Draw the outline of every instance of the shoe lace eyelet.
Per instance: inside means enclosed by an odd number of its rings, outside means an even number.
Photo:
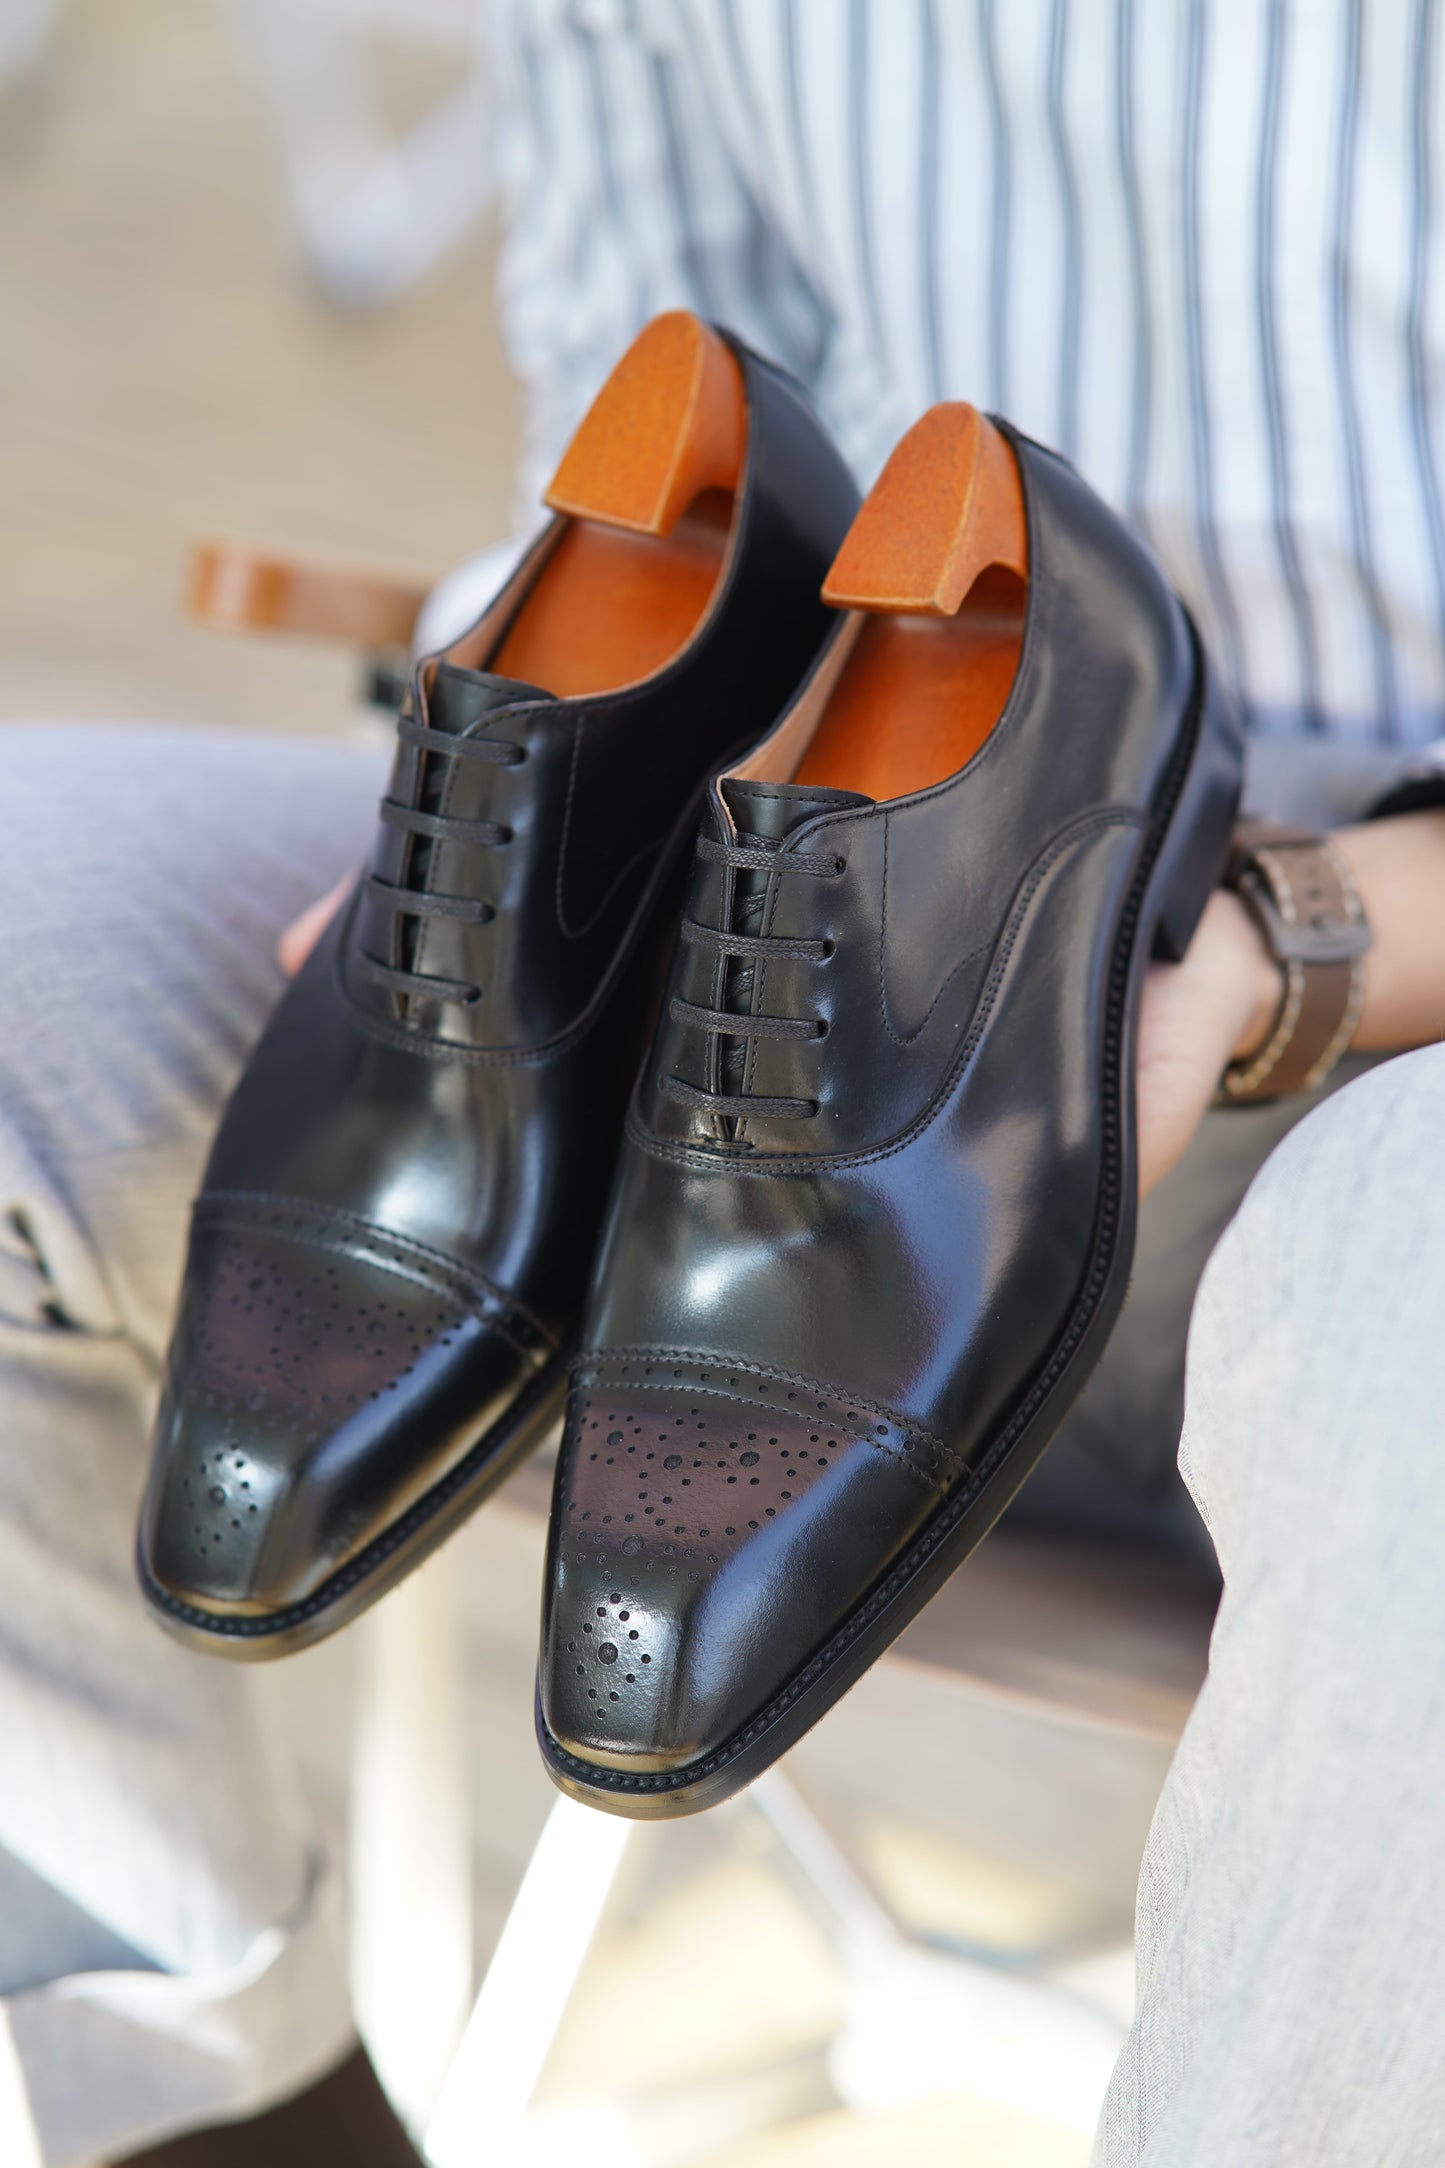
[[[839,856],[834,859],[834,877],[843,875],[846,871],[848,862],[845,857]]]
[[[823,941],[819,960],[826,961],[831,960],[836,952],[837,944],[835,939],[826,936]]]

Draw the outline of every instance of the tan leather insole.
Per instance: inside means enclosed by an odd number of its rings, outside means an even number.
[[[687,645],[707,611],[723,569],[734,503],[727,491],[704,490],[667,536],[637,534],[581,518],[569,522],[486,667],[531,684],[564,698],[618,690],[656,673]]]
[[[988,737],[1005,706],[1018,665],[1024,621],[1025,584],[1016,574],[998,566],[980,576],[954,617],[869,612],[795,777],[796,782],[858,791],[878,800],[900,797],[944,781],[963,767]]]

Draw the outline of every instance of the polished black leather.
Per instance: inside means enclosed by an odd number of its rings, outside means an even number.
[[[1124,1291],[1134,1228],[1132,1026],[1149,949],[1181,953],[1224,858],[1239,782],[1239,732],[1154,561],[1061,460],[1016,438],[1029,516],[1030,579],[1022,657],[1004,716],[968,766],[938,787],[886,804],[725,780],[711,789],[702,831],[714,846],[782,834],[774,864],[738,871],[701,852],[685,911],[699,927],[760,933],[779,944],[737,974],[703,938],[678,944],[666,1011],[634,1101],[590,1299],[558,1476],[539,1695],[539,1733],[554,1776],[570,1790],[630,1814],[686,1811],[735,1789],[822,1712],[992,1522],[1083,1382]],[[732,1039],[693,1020],[720,1004],[814,1029]]]
[[[167,1624],[235,1655],[277,1654],[338,1625],[421,1553],[511,1465],[556,1407],[632,1080],[655,1000],[677,881],[708,772],[771,725],[830,626],[817,589],[857,501],[852,481],[791,380],[739,347],[750,413],[746,466],[720,591],[692,642],[664,672],[620,693],[565,701],[458,664],[467,642],[418,671],[368,874],[282,1001],[231,1096],[199,1198],[140,1528],[142,1585]],[[553,522],[529,562],[540,565],[562,522]]]

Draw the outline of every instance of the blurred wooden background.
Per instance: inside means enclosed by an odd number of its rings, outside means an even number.
[[[179,721],[329,732],[348,726],[356,673],[352,658],[285,641],[258,642],[187,627],[178,610],[184,549],[195,534],[213,531],[432,575],[507,532],[517,402],[493,326],[491,233],[482,229],[392,308],[351,314],[323,301],[299,274],[264,101],[213,0],[66,0],[38,67],[0,90],[0,718]],[[405,121],[445,92],[456,58],[423,42],[379,39],[375,75],[380,98]]]

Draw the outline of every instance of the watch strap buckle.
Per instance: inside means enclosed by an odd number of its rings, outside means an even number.
[[[1249,863],[1236,876],[1236,891],[1261,923],[1272,954],[1283,964],[1296,962],[1308,966],[1353,963],[1366,954],[1373,943],[1370,927],[1362,916],[1342,920],[1318,916],[1310,920],[1291,923],[1283,917],[1269,886],[1256,864]]]

